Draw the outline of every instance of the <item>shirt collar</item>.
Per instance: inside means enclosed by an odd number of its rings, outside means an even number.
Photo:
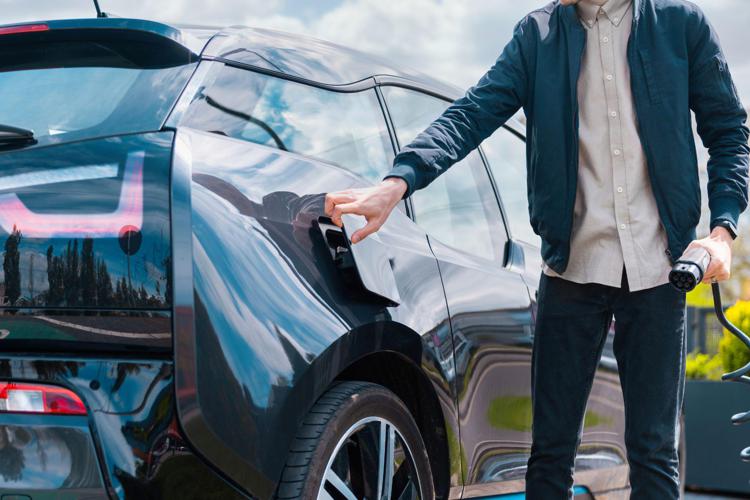
[[[580,0],[576,5],[576,7],[579,17],[585,26],[592,27],[595,22],[600,9],[602,10],[607,18],[614,26],[619,27],[628,10],[633,3],[633,0],[606,0],[603,5],[598,5],[599,1],[595,3],[593,0]]]

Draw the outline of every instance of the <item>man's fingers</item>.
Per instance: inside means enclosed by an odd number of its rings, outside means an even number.
[[[724,281],[730,278],[730,274],[726,267],[723,263],[717,260],[712,260],[709,266],[704,275],[702,282],[708,284],[713,280],[720,281]]]
[[[382,226],[382,222],[378,219],[370,219],[365,226],[360,229],[356,231],[351,235],[351,239],[352,243],[357,243],[361,241],[371,234],[375,232]]]
[[[338,192],[328,193],[325,198],[325,214],[332,217],[333,211],[335,206],[342,203],[348,203],[353,202],[355,198],[351,191],[342,191]]]
[[[730,273],[723,269],[722,269],[717,272],[709,275],[705,275],[702,282],[706,284],[710,284],[713,280],[719,282],[728,280],[730,277]]]
[[[708,268],[705,270],[704,275],[702,281],[704,283],[710,283],[715,276],[719,267],[720,267],[720,263],[712,259],[709,264]]]
[[[331,215],[331,219],[334,224],[341,227],[343,223],[341,219],[343,214],[352,213],[358,213],[357,209],[358,205],[355,203],[351,202],[349,203],[336,204],[333,208]]]

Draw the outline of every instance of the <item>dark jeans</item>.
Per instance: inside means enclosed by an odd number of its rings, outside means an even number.
[[[625,408],[625,439],[630,470],[631,499],[679,499],[678,430],[684,390],[685,337],[685,294],[666,284],[645,290],[630,293],[624,272],[621,288],[595,284],[580,284],[542,274],[538,294],[538,308],[532,359],[533,444],[526,474],[526,497],[531,500],[551,500],[571,498],[576,450],[580,442],[586,404],[613,314],[615,318],[614,353],[617,361]]]

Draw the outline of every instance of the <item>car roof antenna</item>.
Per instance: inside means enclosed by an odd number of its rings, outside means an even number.
[[[104,12],[100,8],[98,0],[93,0],[97,13],[97,18],[105,18],[109,16]]]

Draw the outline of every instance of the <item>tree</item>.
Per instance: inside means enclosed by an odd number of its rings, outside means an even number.
[[[35,253],[31,252],[29,260],[28,286],[29,292],[29,299],[31,304],[34,305],[35,301],[34,292],[34,265]]]
[[[73,306],[78,305],[80,297],[80,284],[79,267],[78,244],[78,240],[73,240],[72,245],[70,240],[63,255],[64,268],[63,277],[63,291],[65,298],[65,302],[67,306]]]
[[[62,262],[62,258],[54,255],[54,248],[51,244],[47,250],[46,254],[47,258],[47,274],[48,280],[47,305],[54,306],[61,305],[64,297],[64,267]]]
[[[13,304],[17,301],[21,294],[20,256],[19,246],[21,241],[21,232],[14,226],[13,230],[6,240],[4,247],[3,269],[5,278],[5,295],[9,304]]]
[[[106,263],[103,259],[99,259],[96,268],[96,295],[97,305],[102,306],[111,306],[113,302],[113,294],[112,281]]]
[[[93,247],[93,239],[89,238],[85,238],[82,243],[81,255],[80,272],[81,299],[83,304],[89,306],[94,304],[96,299],[97,294],[95,262]]]

